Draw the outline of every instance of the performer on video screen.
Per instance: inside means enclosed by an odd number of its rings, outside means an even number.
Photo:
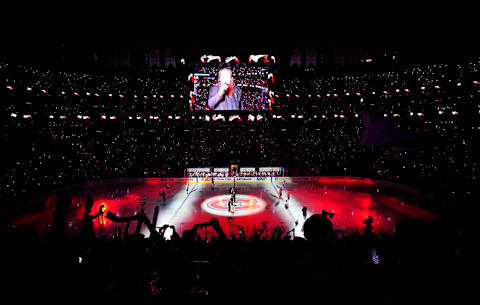
[[[218,81],[217,85],[211,87],[209,91],[208,102],[209,107],[215,110],[244,110],[244,106],[243,102],[241,98],[241,90],[234,84],[234,80],[232,76],[232,71],[228,68],[224,68],[219,71],[218,77]]]

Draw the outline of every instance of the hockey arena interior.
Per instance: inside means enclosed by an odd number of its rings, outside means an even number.
[[[76,303],[79,297],[183,297],[214,298],[266,296],[307,297],[328,302],[367,300],[377,304],[408,303],[414,294],[417,301],[450,300],[458,303],[471,292],[468,281],[474,263],[473,246],[480,165],[477,143],[480,135],[480,50],[470,42],[469,26],[449,25],[433,18],[439,29],[420,23],[411,30],[398,23],[412,12],[406,11],[389,23],[390,18],[351,13],[338,18],[305,9],[281,10],[269,6],[256,10],[201,7],[184,13],[180,19],[142,15],[139,22],[124,23],[118,14],[91,13],[97,22],[83,26],[76,19],[59,19],[66,27],[40,22],[27,33],[19,29],[6,36],[0,55],[2,161],[0,169],[0,193],[4,262],[4,289],[15,295],[29,294],[52,301],[59,296],[63,303]],[[27,15],[26,21],[52,20],[49,12]],[[269,16],[259,29],[251,23],[260,15]],[[224,25],[233,16],[242,24]],[[419,12],[413,20],[424,20]]]

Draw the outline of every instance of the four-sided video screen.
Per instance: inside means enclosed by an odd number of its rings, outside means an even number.
[[[241,66],[224,68],[203,66],[196,68],[193,74],[194,81],[193,100],[193,110],[210,110],[223,111],[234,110],[257,111],[268,110],[269,95],[268,80],[268,67],[255,66],[247,67]]]

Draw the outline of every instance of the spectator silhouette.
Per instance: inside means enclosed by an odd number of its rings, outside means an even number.
[[[258,227],[254,227],[254,231],[250,239],[253,240],[260,240],[262,236],[266,229],[267,222],[263,222],[262,225],[257,228]]]
[[[82,225],[81,234],[84,240],[86,241],[90,241],[95,239],[95,235],[93,229],[93,218],[90,214],[92,208],[94,204],[95,203],[89,193],[85,202],[84,213],[84,217]]]
[[[374,220],[372,216],[367,216],[369,217],[362,222],[366,225],[365,226],[362,230],[365,232],[365,235],[371,235],[373,230],[374,229],[372,225]]]
[[[309,217],[305,222],[303,226],[304,234],[305,238],[310,242],[322,245],[328,245],[333,241],[334,233],[332,222],[328,219],[327,214],[315,214]]]
[[[54,217],[51,230],[51,236],[54,241],[64,241],[66,236],[66,216],[68,212],[68,209],[72,206],[72,202],[70,198],[65,194],[60,194],[58,202],[55,208]]]

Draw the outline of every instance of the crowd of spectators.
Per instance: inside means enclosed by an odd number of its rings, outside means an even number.
[[[7,295],[18,295],[26,291],[38,298],[48,297],[51,301],[62,296],[62,303],[74,302],[78,298],[92,298],[105,296],[166,297],[232,297],[232,291],[242,290],[241,296],[315,297],[331,301],[356,301],[364,297],[371,303],[385,304],[407,302],[413,294],[417,300],[442,300],[447,296],[459,301],[459,296],[466,296],[471,248],[462,229],[445,224],[435,224],[400,219],[393,235],[376,232],[366,219],[364,228],[359,232],[334,231],[328,213],[315,214],[307,218],[303,227],[305,238],[295,237],[275,230],[266,232],[267,223],[260,224],[249,237],[245,236],[241,230],[228,236],[219,226],[215,218],[184,231],[180,237],[173,226],[164,226],[147,238],[141,233],[124,232],[121,222],[113,239],[92,235],[91,226],[95,216],[88,213],[93,201],[85,203],[86,211],[81,233],[66,238],[64,216],[70,205],[68,198],[63,198],[57,205],[54,222],[47,237],[41,237],[34,230],[11,227],[3,237],[7,257],[5,270]],[[201,237],[204,227],[212,227],[217,232],[208,238]],[[167,239],[165,233],[167,228],[172,230],[172,236]]]
[[[232,162],[254,167],[269,166],[287,167],[289,175],[342,175],[380,178],[418,187],[457,202],[470,202],[474,196],[479,167],[477,142],[479,137],[480,60],[476,58],[464,64],[409,66],[395,72],[375,72],[335,75],[307,72],[287,76],[277,75],[271,89],[275,98],[273,110],[254,122],[209,122],[194,112],[189,112],[189,87],[186,75],[157,72],[115,74],[40,71],[27,67],[0,65],[2,100],[0,109],[3,153],[0,181],[1,200],[7,204],[72,183],[116,177],[184,176],[184,168],[227,166]],[[86,215],[81,234],[67,238],[62,233],[69,204],[67,198],[59,198],[50,234],[45,239],[32,230],[12,227],[2,232],[6,250],[7,290],[17,296],[27,289],[32,295],[49,297],[64,294],[71,297],[122,296],[231,296],[241,290],[243,294],[312,295],[323,300],[356,300],[368,290],[369,303],[405,303],[420,292],[429,302],[453,291],[453,298],[466,295],[462,292],[471,266],[467,257],[471,252],[466,227],[473,222],[432,224],[403,220],[396,224],[393,236],[369,230],[361,232],[333,232],[326,216],[314,215],[305,221],[305,239],[281,234],[265,235],[262,226],[251,237],[217,235],[207,241],[196,234],[196,227],[166,241],[159,232],[147,238],[139,233],[118,235],[112,240],[88,234],[89,223]],[[422,137],[424,141],[396,151],[389,145],[367,147],[359,144],[364,128],[360,112],[367,110],[387,120],[396,127],[406,129]]]
[[[118,177],[184,176],[184,168],[199,167],[227,166],[232,162],[254,166],[279,166],[287,168],[289,175],[350,175],[387,179],[439,193],[446,198],[463,201],[473,199],[479,166],[475,144],[479,134],[480,59],[474,58],[460,65],[439,64],[408,66],[393,72],[378,72],[326,74],[309,70],[292,75],[279,72],[269,89],[274,93],[273,111],[262,113],[262,120],[251,122],[214,122],[206,120],[203,113],[189,111],[190,89],[187,73],[172,73],[167,71],[102,73],[42,71],[27,67],[0,64],[2,85],[2,147],[6,147],[0,175],[0,195],[6,200],[14,201],[64,185],[89,180]],[[396,127],[409,130],[422,138],[420,145],[396,152],[388,145],[368,147],[359,144],[364,129],[361,110],[367,110],[387,120]]]

